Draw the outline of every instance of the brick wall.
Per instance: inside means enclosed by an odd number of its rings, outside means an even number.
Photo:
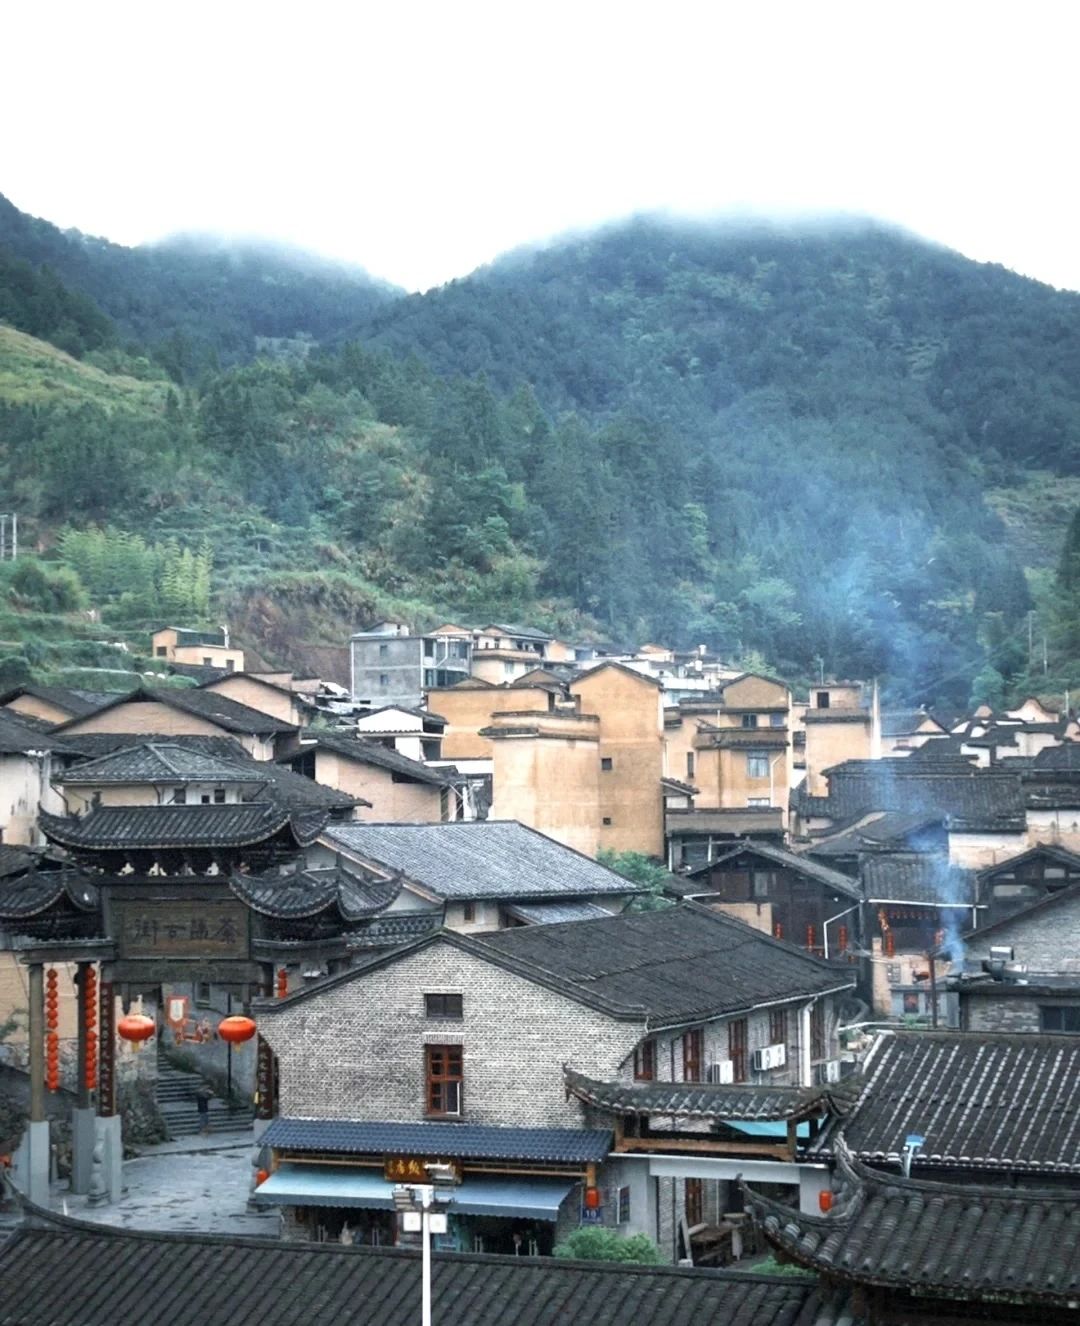
[[[1075,1007],[1080,1005],[1080,999],[1063,994],[1032,997],[1002,996],[990,992],[978,995],[965,993],[961,996],[962,1026],[965,1030],[991,1032],[1041,1032],[1040,1005],[1066,1005]]]
[[[1016,961],[1025,964],[1031,972],[1053,973],[1080,972],[1080,897],[1075,897],[1046,908],[1042,908],[1026,917],[1016,917],[1002,924],[983,939],[977,933],[967,941],[966,958],[976,963],[988,957],[990,946],[1004,945],[1014,947]]]
[[[320,995],[260,1016],[260,1027],[280,1061],[280,1114],[294,1116],[408,1121],[424,1119],[424,1046],[427,1042],[463,1045],[465,1120],[507,1126],[581,1126],[581,1105],[566,1100],[561,1071],[564,1062],[597,1079],[613,1079],[644,1033],[644,1025],[616,1021],[439,940],[432,945]],[[465,1017],[458,1021],[425,1018],[423,991],[463,992]]]

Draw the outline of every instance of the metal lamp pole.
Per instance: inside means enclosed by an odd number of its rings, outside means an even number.
[[[395,1206],[403,1214],[403,1227],[406,1232],[421,1232],[422,1260],[422,1326],[431,1326],[432,1306],[431,1271],[431,1233],[446,1233],[448,1225],[446,1212],[436,1210],[436,1183],[448,1184],[457,1181],[452,1167],[448,1165],[430,1164],[425,1167],[434,1183],[411,1185],[396,1185],[393,1191]]]

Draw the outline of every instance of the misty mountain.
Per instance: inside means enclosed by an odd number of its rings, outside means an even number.
[[[293,339],[307,336],[319,342],[357,324],[377,306],[400,292],[360,270],[279,245],[256,241],[225,242],[213,236],[183,235],[152,245],[130,248],[72,230],[62,231],[47,221],[27,216],[0,194],[0,255],[52,275],[73,293],[90,299],[115,325],[118,338],[157,350],[175,375],[192,374],[214,360],[234,362],[255,356],[258,338]]]
[[[697,226],[643,219],[522,252],[427,295],[396,296],[340,268],[261,245],[246,250],[196,237],[137,251],[65,234],[0,207],[0,252],[21,263],[21,315],[57,344],[84,324],[86,338],[105,334],[90,315],[100,306],[124,338],[143,327],[152,363],[88,347],[81,377],[16,338],[7,341],[13,369],[0,377],[0,423],[11,446],[0,458],[0,485],[47,547],[70,525],[96,524],[211,551],[222,609],[251,626],[265,656],[283,660],[300,621],[308,639],[333,642],[370,612],[401,611],[421,625],[445,615],[531,621],[561,633],[709,645],[742,662],[809,679],[822,673],[883,678],[890,700],[966,702],[971,691],[1034,684],[1027,645],[1032,586],[1045,597],[1054,538],[1016,539],[1017,524],[1068,524],[1063,498],[1049,520],[1040,492],[1080,471],[1080,299],[874,224]],[[152,619],[152,591],[132,584],[104,614],[119,625]],[[306,356],[256,358],[257,339],[303,333],[315,339]],[[1031,584],[1014,548],[1042,548]]]
[[[721,442],[733,411],[782,401],[793,416],[830,422],[875,412],[888,402],[922,418],[922,426],[990,463],[1034,460],[1072,473],[1080,469],[1080,294],[1058,291],[995,265],[978,263],[882,224],[852,219],[830,223],[670,222],[645,217],[541,248],[516,252],[460,281],[385,304],[355,329],[362,339],[402,353],[419,352],[438,373],[484,374],[503,391],[530,382],[545,407],[606,417],[626,408]]]

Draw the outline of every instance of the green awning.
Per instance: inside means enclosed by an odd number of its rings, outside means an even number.
[[[282,1165],[255,1191],[255,1202],[267,1205],[345,1207],[392,1210],[394,1206],[392,1185],[377,1171],[347,1166],[309,1166],[287,1163]],[[478,1178],[467,1177],[454,1191],[446,1209],[451,1213],[526,1218],[555,1221],[560,1206],[575,1185],[570,1179]]]

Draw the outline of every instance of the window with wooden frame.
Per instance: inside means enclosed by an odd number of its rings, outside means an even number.
[[[463,1095],[463,1047],[459,1045],[426,1045],[425,1050],[425,1111],[428,1116],[461,1116]]]
[[[696,1178],[686,1178],[685,1183],[684,1204],[686,1223],[691,1229],[704,1222],[704,1181]]]
[[[683,1080],[689,1082],[699,1082],[703,1080],[704,1041],[703,1032],[700,1028],[685,1032],[682,1038],[682,1054]]]
[[[654,1081],[656,1074],[656,1042],[651,1039],[641,1042],[634,1050],[634,1080],[639,1081]]]
[[[788,1026],[787,1010],[783,1008],[770,1010],[769,1017],[769,1044],[787,1044]]]
[[[463,1018],[463,997],[462,993],[440,992],[429,992],[424,994],[425,1008],[425,1015],[430,1018],[454,1019],[459,1020]]]
[[[734,1020],[728,1023],[728,1045],[729,1057],[732,1063],[733,1082],[742,1082],[746,1080],[748,1075],[747,1068],[747,1020],[743,1018]]]

